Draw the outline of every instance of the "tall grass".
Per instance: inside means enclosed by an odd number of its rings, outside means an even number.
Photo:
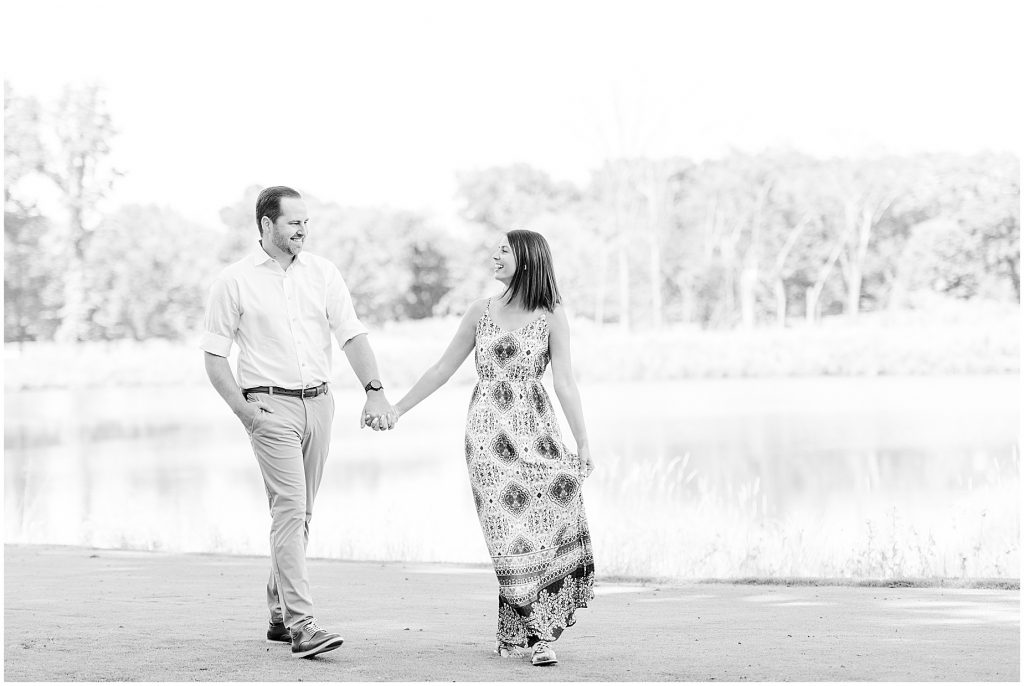
[[[981,481],[971,479],[963,489],[911,499],[868,491],[831,500],[815,498],[807,502],[772,504],[757,478],[739,483],[713,480],[690,467],[687,455],[639,463],[608,456],[592,478],[596,481],[587,488],[595,545],[603,572],[616,575],[678,578],[813,577],[858,579],[941,578],[1019,578],[1019,453],[1015,447],[1009,456],[985,459]]]

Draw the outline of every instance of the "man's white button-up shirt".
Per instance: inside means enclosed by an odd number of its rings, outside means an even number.
[[[254,254],[224,269],[211,286],[205,317],[205,328],[200,345],[203,351],[227,358],[233,342],[239,345],[238,380],[242,388],[273,386],[294,389],[316,386],[330,379],[332,362],[332,333],[342,347],[353,337],[368,332],[355,313],[350,293],[337,267],[326,259],[305,253],[298,254],[286,271],[260,247]]]

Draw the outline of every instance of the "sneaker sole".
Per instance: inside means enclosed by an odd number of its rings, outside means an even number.
[[[292,653],[292,657],[297,658],[301,658],[310,657],[333,650],[339,647],[343,644],[343,639],[340,638],[334,641],[326,641],[322,644],[314,648],[305,651]]]
[[[265,640],[268,643],[275,643],[279,644],[290,645],[291,641],[290,638],[286,639],[273,639],[269,638]]]
[[[557,658],[544,661],[532,661],[533,666],[547,666],[552,665],[558,662]]]

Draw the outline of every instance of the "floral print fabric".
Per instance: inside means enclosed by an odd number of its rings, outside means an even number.
[[[469,406],[465,443],[467,466],[477,513],[499,582],[499,641],[509,645],[524,646],[557,639],[564,628],[574,623],[573,613],[593,598],[593,553],[582,500],[582,466],[577,455],[565,449],[554,409],[541,380],[549,362],[547,316],[542,315],[515,331],[506,331],[492,321],[489,304],[477,324],[475,361],[479,378]]]

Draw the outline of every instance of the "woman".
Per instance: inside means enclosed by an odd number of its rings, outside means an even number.
[[[556,284],[550,250],[544,237],[532,231],[512,230],[504,236],[493,256],[495,278],[506,287],[501,297],[478,300],[470,306],[445,353],[394,407],[402,416],[445,383],[474,349],[479,381],[473,392],[467,419],[465,452],[475,505],[500,586],[496,652],[503,657],[521,654],[520,648],[531,646],[533,665],[551,665],[558,661],[550,644],[574,621],[574,611],[592,600],[594,572],[592,548],[581,496],[581,482],[594,469],[578,392],[571,366],[568,323]],[[577,444],[578,455],[568,451],[562,443],[557,417],[541,380],[550,358],[554,387]]]

